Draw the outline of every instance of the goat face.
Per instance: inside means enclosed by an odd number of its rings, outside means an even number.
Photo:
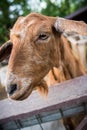
[[[6,87],[9,97],[16,100],[22,100],[28,97],[31,93],[36,87],[37,86],[44,86],[43,83],[43,78],[53,66],[56,66],[56,55],[58,51],[57,45],[58,39],[60,36],[61,32],[65,31],[69,31],[67,27],[68,26],[65,26],[64,22],[67,24],[67,20],[66,20],[59,18],[58,17],[59,21],[58,22],[57,18],[49,17],[38,14],[30,14],[29,16],[17,18],[19,19],[17,21],[11,30],[10,35],[10,41],[9,41],[0,48],[0,61],[4,59],[8,56],[10,55],[9,63],[8,66],[7,83],[7,87]],[[78,31],[75,27],[73,28],[72,28],[74,24],[76,26],[77,23],[73,22],[72,26],[70,20],[70,26],[71,24],[70,32],[71,30],[73,31],[74,30],[78,32],[82,32],[83,33],[81,30],[82,29],[84,28],[86,30],[84,31],[87,35],[87,27],[84,23],[83,26],[80,22],[81,26],[80,30],[79,29]],[[58,56],[57,55],[57,60],[58,60]],[[57,66],[58,64],[58,62],[57,61]],[[58,34],[60,35],[55,35]],[[10,51],[5,51],[8,50]],[[11,52],[11,56],[10,54]]]
[[[12,99],[21,100],[27,97],[31,93],[34,88],[40,84],[41,84],[43,77],[46,75],[53,65],[52,61],[53,61],[51,56],[54,48],[53,47],[49,47],[54,43],[54,37],[52,33],[52,27],[50,22],[47,18],[42,16],[40,17],[37,16],[39,15],[30,15],[30,16],[23,18],[23,17],[18,19],[11,31],[10,36],[10,40],[13,44],[13,45],[10,58],[9,61],[8,69],[7,84],[7,91],[9,95]]]

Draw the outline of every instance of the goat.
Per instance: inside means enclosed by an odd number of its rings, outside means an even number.
[[[32,91],[32,90],[36,88],[36,86],[44,86],[44,81],[42,80],[50,70],[54,67],[58,68],[59,71],[61,67],[62,69],[65,78],[65,80],[86,74],[85,69],[72,53],[71,49],[67,42],[66,38],[61,34],[64,32],[69,32],[74,31],[83,35],[87,35],[87,25],[83,22],[79,22],[70,20],[66,20],[62,18],[58,17],[58,18],[44,16],[40,14],[36,14],[34,13],[24,17],[19,17],[13,28],[11,29],[10,36],[10,40],[6,43],[0,48],[0,61],[1,61],[10,55],[9,63],[8,68],[7,89],[7,91],[9,95],[12,99],[17,99],[21,100],[29,96]],[[27,89],[29,91],[26,93]],[[45,90],[48,87],[46,86]]]
[[[48,85],[53,84],[56,82],[62,82],[69,79],[77,77],[77,76],[86,75],[86,70],[84,66],[81,63],[75,56],[73,53],[71,48],[63,34],[65,32],[75,32],[83,35],[87,35],[87,25],[83,22],[64,19],[59,17],[55,18],[56,17],[50,17],[35,13],[32,13],[25,17],[19,17],[10,32],[10,40],[5,43],[0,49],[0,62],[9,56],[10,56],[8,66],[7,83],[6,90],[10,98],[16,100],[23,100],[27,98],[32,92],[32,91],[36,89],[42,94],[43,94],[47,95],[48,91]]]

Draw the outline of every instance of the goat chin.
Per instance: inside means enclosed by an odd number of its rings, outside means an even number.
[[[23,88],[18,91],[18,90],[12,95],[11,96],[9,95],[7,96],[11,99],[21,101],[27,99],[25,98],[29,97],[33,90],[37,90],[40,95],[45,99],[47,98],[48,92],[48,86],[45,80],[43,80],[36,86],[31,86],[33,85],[29,86]]]

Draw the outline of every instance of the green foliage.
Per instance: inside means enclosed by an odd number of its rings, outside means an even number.
[[[41,10],[41,13],[45,15],[52,16],[58,16],[59,12],[59,10],[58,6],[54,3],[53,3],[49,0],[45,0],[46,4],[47,2],[47,7],[46,8]]]
[[[42,9],[41,13],[45,15],[54,16],[59,16],[63,17],[69,14],[70,14],[78,9],[81,9],[79,8],[83,7],[87,5],[87,0],[60,0],[62,1],[59,0],[61,2],[59,3],[58,4],[58,0],[55,0],[54,1],[53,3],[52,0],[43,0],[47,3],[47,7],[44,9]]]
[[[59,16],[63,17],[69,14],[82,7],[87,5],[87,0],[1,0],[0,3],[0,44],[6,41],[9,37],[9,31],[12,27],[14,23],[18,17],[19,15],[23,15],[24,16],[34,11],[35,12],[39,12],[45,15],[52,16]],[[41,6],[44,4],[46,6]]]
[[[0,3],[0,42],[1,44],[6,41],[7,41],[7,40],[9,36],[9,31],[12,27],[14,23],[20,14],[21,15],[25,15],[31,12],[30,8],[29,7],[28,5],[27,7],[27,1],[25,0],[1,0]]]

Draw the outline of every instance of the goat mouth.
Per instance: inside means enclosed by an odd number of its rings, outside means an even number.
[[[32,92],[33,88],[32,90],[32,86],[28,86],[28,87],[23,88],[15,92],[13,95],[9,96],[9,98],[13,99],[11,100],[16,100],[21,101],[27,98],[28,96],[29,98],[29,96]]]
[[[26,90],[26,92],[19,96],[16,100],[20,100],[19,101],[26,99],[32,92],[32,91],[27,92]]]

